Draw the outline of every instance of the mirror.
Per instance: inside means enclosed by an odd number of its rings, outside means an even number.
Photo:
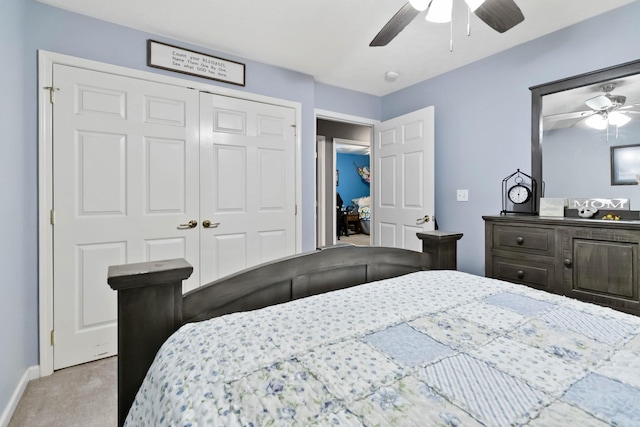
[[[623,198],[630,199],[631,210],[640,210],[640,188],[619,184],[626,183],[637,184],[628,178],[640,173],[640,161],[636,172],[630,168],[620,170],[616,161],[615,181],[612,176],[611,147],[640,145],[640,60],[532,87],[532,141],[531,145],[532,173],[538,184],[537,194],[547,197],[569,198]]]

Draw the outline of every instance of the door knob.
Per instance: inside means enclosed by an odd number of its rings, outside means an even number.
[[[212,223],[210,220],[206,219],[202,222],[203,227],[206,228],[216,228],[221,224],[219,223]]]
[[[417,221],[417,225],[419,225],[430,221],[430,217],[429,215],[425,215],[423,218],[419,218],[415,221]]]
[[[178,227],[178,229],[188,229],[195,228],[197,225],[198,224],[196,220],[191,220],[186,224],[180,224]]]

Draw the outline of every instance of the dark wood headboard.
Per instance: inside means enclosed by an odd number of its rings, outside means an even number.
[[[114,266],[109,267],[108,283],[118,294],[118,399],[119,425],[123,424],[135,396],[158,350],[167,338],[185,323],[204,320],[230,313],[257,309],[317,294],[423,270],[448,268],[455,269],[456,243],[462,234],[436,232],[418,234],[423,241],[423,252],[384,247],[335,246],[312,252],[292,256],[250,268],[198,288],[182,295],[182,282],[192,274],[194,268],[183,259],[179,259]]]

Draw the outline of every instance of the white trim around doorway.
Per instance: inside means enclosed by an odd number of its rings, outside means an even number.
[[[370,145],[371,151],[373,154],[375,137],[375,126],[381,122],[378,120],[362,117],[316,108],[315,115],[314,126],[319,118],[332,121],[348,123],[367,126],[371,126],[371,140]],[[325,213],[324,204],[328,201],[318,197],[317,191],[318,187],[318,181],[314,187],[316,204],[316,233],[326,230],[327,219]],[[324,184],[327,178],[324,173],[324,167],[326,160],[321,153],[324,153],[324,145],[323,149],[316,153],[319,157],[315,164],[317,168],[318,163],[323,165],[319,175],[317,169],[315,172],[316,179],[321,181],[321,188],[325,189]],[[316,246],[332,244],[336,244],[334,235],[333,242],[317,241],[318,235],[316,235]],[[371,175],[371,184],[373,184],[374,176],[374,165],[370,165]],[[332,223],[336,224],[335,209],[332,209],[333,215]],[[332,161],[335,166],[336,160],[336,154],[334,148]],[[336,206],[336,198],[334,190],[332,204]],[[372,202],[372,207],[375,200],[374,194],[371,194]],[[317,128],[314,133],[317,139]],[[334,181],[334,189],[335,191],[335,178]],[[318,222],[324,225],[319,226]]]

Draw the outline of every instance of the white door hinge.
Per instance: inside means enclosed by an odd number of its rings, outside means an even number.
[[[50,211],[50,224],[53,225],[55,224],[55,212],[52,208]]]
[[[46,86],[43,88],[49,90],[50,99],[50,103],[53,104],[55,100],[54,96],[55,92],[55,91],[59,91],[61,89],[51,86]]]

